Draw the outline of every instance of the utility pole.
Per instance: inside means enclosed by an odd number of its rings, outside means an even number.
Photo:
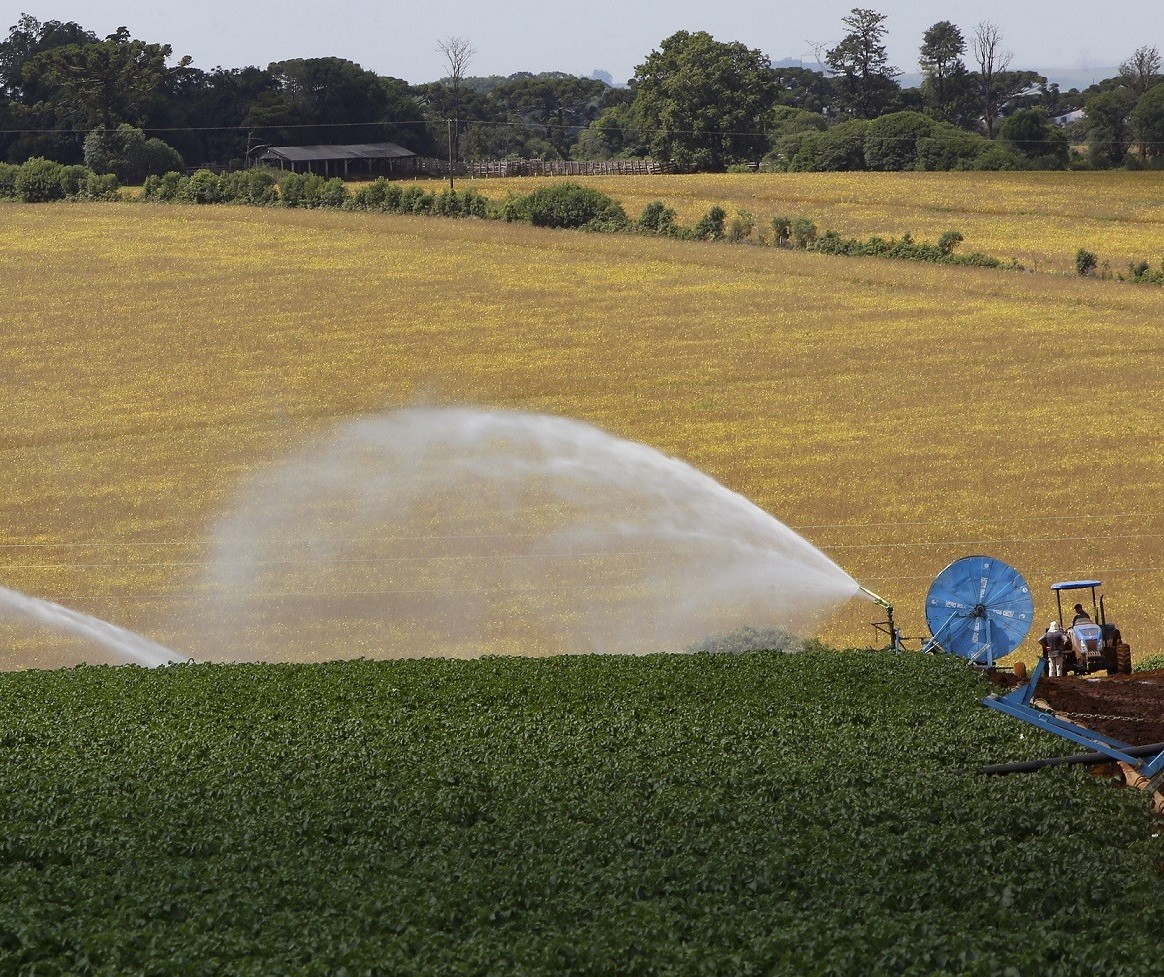
[[[454,190],[454,153],[453,130],[453,119],[447,119],[448,133],[449,159],[449,182],[450,190]]]

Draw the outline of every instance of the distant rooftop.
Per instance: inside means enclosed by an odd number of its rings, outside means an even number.
[[[337,145],[316,145],[285,147],[271,147],[264,151],[259,160],[275,157],[292,162],[392,159],[412,157],[416,154],[392,142]]]

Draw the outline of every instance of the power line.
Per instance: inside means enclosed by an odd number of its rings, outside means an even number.
[[[291,545],[381,544],[460,541],[479,541],[544,538],[554,534],[542,532],[509,533],[435,534],[400,536],[347,536],[292,540]],[[97,541],[65,542],[12,540],[0,542],[0,549],[104,549],[175,548],[207,545],[216,541],[214,536],[207,536],[176,540],[144,541]],[[947,545],[1010,544],[1030,544],[1048,542],[1072,542],[1095,540],[1093,535],[992,538],[961,540],[917,540],[827,545],[829,549],[880,548]],[[1036,516],[901,522],[841,523],[786,527],[796,531],[827,528],[864,529],[986,524],[1038,521],[1059,521],[1062,516]],[[1073,524],[1083,520],[1139,520],[1160,518],[1164,513],[1136,513],[1132,512],[1072,516]],[[1162,539],[1164,534],[1106,534],[1102,540]],[[588,531],[581,534],[587,537],[632,537],[636,534],[618,530]],[[284,537],[263,537],[251,541],[255,546],[288,543]],[[116,564],[64,564],[78,566],[110,566]],[[163,564],[137,564],[154,567]],[[198,565],[193,562],[172,565]]]

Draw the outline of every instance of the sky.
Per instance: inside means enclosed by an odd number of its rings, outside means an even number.
[[[815,51],[832,46],[846,33],[841,19],[850,12],[855,0],[788,3],[784,0],[639,0],[615,3],[559,0],[444,0],[440,4],[394,0],[200,0],[196,3],[167,3],[145,0],[0,0],[0,23],[5,31],[25,11],[40,20],[74,21],[103,36],[125,25],[135,38],[172,45],[176,56],[190,54],[197,68],[260,66],[283,59],[335,56],[352,60],[371,70],[418,84],[439,79],[448,72],[437,42],[453,36],[468,40],[475,49],[468,75],[508,75],[518,71],[561,71],[585,76],[604,70],[620,85],[661,41],[678,30],[706,31],[720,41],[739,41],[773,59],[798,58],[810,66],[816,63]],[[886,15],[888,53],[893,64],[906,72],[917,72],[917,54],[925,28],[940,20],[951,20],[968,36],[976,24],[987,20],[1000,28],[1014,68],[1088,70],[1116,66],[1144,43],[1164,49],[1164,5],[1157,0],[1116,9],[1092,0],[952,0],[936,3],[913,0],[856,0]]]

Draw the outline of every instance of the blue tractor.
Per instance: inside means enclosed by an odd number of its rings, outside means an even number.
[[[1096,596],[1102,582],[1094,580],[1055,582],[1051,588],[1055,595],[1060,623],[1072,642],[1064,660],[1064,670],[1080,674],[1089,674],[1104,669],[1109,674],[1123,673],[1128,674],[1132,671],[1131,651],[1115,624],[1107,620],[1103,595]],[[1063,593],[1073,591],[1090,591],[1091,603],[1090,612],[1081,601],[1075,603],[1069,624],[1063,613]]]

